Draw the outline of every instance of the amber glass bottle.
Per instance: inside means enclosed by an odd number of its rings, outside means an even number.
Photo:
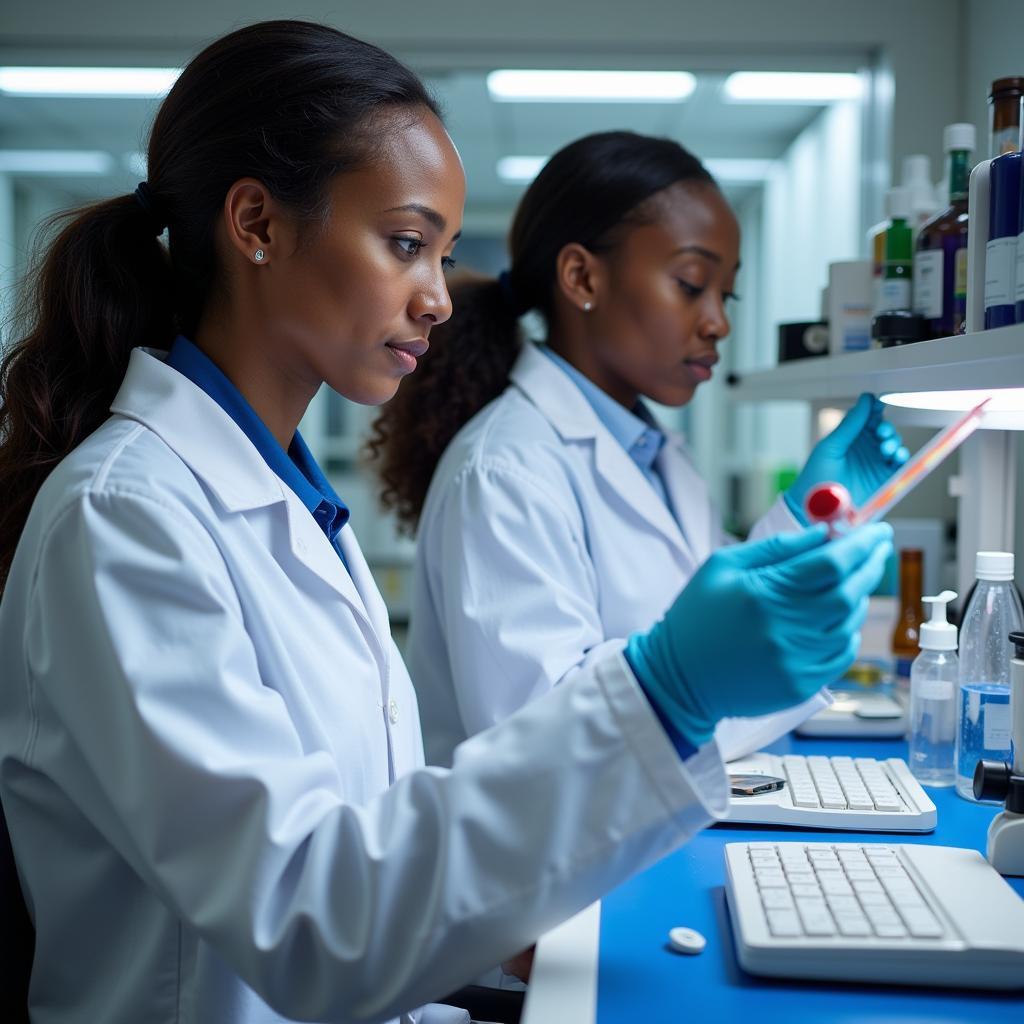
[[[919,633],[922,620],[922,599],[923,553],[920,549],[905,548],[900,551],[900,605],[891,645],[895,663],[896,685],[905,692],[909,691],[910,665],[919,652]]]
[[[1005,154],[1020,151],[1020,123],[1021,99],[1024,94],[1024,77],[1009,77],[993,81],[989,95],[990,121],[989,158],[994,158]]]

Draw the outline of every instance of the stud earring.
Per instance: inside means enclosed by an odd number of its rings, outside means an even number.
[[[265,257],[265,252],[261,249],[257,249],[253,255],[254,260],[257,262],[262,262]]]
[[[593,304],[589,301],[585,301],[582,308],[584,312],[589,312],[593,309]]]

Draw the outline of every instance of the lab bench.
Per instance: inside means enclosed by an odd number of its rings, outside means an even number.
[[[999,808],[964,801],[950,788],[926,790],[938,808],[937,830],[928,834],[830,832],[721,824],[707,829],[671,855],[607,895],[603,901],[540,940],[522,1024],[677,1024],[681,1021],[755,1022],[761,1024],[799,1020],[823,1024],[859,1024],[909,1022],[936,1024],[999,1024],[1024,1019],[1024,989],[1016,993],[762,978],[747,974],[737,960],[725,894],[724,846],[731,842],[798,841],[814,842],[925,843],[985,850],[987,827]],[[812,740],[788,736],[767,749],[777,753],[817,754],[907,758],[903,740]],[[707,938],[707,948],[697,956],[679,956],[667,947],[668,930],[680,924],[698,930]],[[1024,878],[1007,879],[1015,891],[1024,898]]]

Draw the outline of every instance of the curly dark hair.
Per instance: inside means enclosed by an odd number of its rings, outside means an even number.
[[[0,592],[3,587],[36,492],[55,465],[103,422],[126,371],[131,348],[141,345],[167,349],[178,332],[192,334],[218,278],[213,235],[225,194],[238,178],[256,177],[314,231],[328,214],[328,186],[334,175],[366,166],[386,129],[399,126],[393,113],[438,108],[416,75],[384,51],[326,26],[300,21],[272,21],[245,27],[211,44],[188,65],[166,97],[155,120],[148,148],[149,180],[136,196],[124,195],[54,219],[63,228],[32,272],[17,322],[25,327],[0,364]],[[166,249],[156,235],[165,225],[169,236]]]
[[[578,243],[596,252],[614,247],[617,227],[645,223],[657,214],[647,201],[665,189],[680,182],[714,185],[714,180],[697,158],[673,141],[619,130],[591,135],[573,142],[554,155],[526,191],[515,214],[509,238],[510,268],[498,280],[466,275],[452,282],[453,316],[431,330],[431,346],[415,374],[403,381],[397,394],[376,417],[366,453],[382,480],[381,503],[396,512],[403,530],[415,532],[435,468],[449,442],[467,421],[503,392],[520,348],[519,316],[534,309],[551,322],[558,254],[567,244]]]

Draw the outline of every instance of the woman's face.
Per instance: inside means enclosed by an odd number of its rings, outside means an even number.
[[[690,401],[697,387],[711,378],[718,344],[731,330],[725,306],[732,294],[739,265],[739,229],[735,216],[717,188],[709,184],[677,184],[652,197],[652,222],[626,230],[624,238],[600,258],[603,268],[592,311],[585,315],[586,338],[580,369],[612,396],[630,408],[640,394],[666,406],[680,406]]]
[[[377,160],[363,169],[337,177],[330,189],[330,218],[324,229],[297,244],[284,261],[274,261],[279,274],[266,276],[275,293],[264,302],[269,336],[294,358],[285,370],[317,385],[321,380],[352,401],[373,406],[389,400],[426,349],[431,328],[451,316],[451,305],[444,274],[461,227],[466,183],[460,159],[440,121],[426,110],[384,134]]]

